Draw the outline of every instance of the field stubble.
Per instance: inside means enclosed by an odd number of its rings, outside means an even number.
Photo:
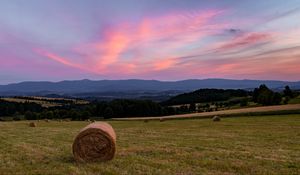
[[[267,116],[228,118],[216,123],[208,119],[175,120],[162,122],[156,121],[150,121],[146,123],[142,121],[110,121],[117,134],[117,153],[114,160],[104,163],[76,164],[73,158],[71,146],[74,138],[81,128],[87,125],[87,122],[38,122],[38,127],[30,128],[27,122],[0,122],[0,174],[101,174],[261,174],[300,174],[300,115],[283,115],[279,116]]]

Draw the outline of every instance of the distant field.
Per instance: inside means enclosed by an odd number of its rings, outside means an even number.
[[[289,104],[300,104],[300,96],[299,96],[295,98],[294,98],[289,101]]]
[[[1,99],[10,102],[24,103],[27,102],[31,103],[35,103],[39,104],[44,107],[53,107],[60,106],[64,105],[68,103],[81,104],[88,104],[89,102],[82,100],[71,99],[61,98],[56,98],[38,97],[29,97],[31,99],[25,99],[28,97],[23,98],[24,97],[11,97],[7,98],[0,98]],[[65,101],[63,102],[57,102],[59,101]]]
[[[224,110],[211,112],[193,113],[178,115],[167,116],[157,117],[142,117],[122,118],[114,118],[113,120],[140,120],[144,120],[146,119],[151,120],[168,119],[179,119],[200,118],[205,118],[210,117],[216,115],[224,116],[239,115],[251,115],[268,114],[268,113],[275,114],[286,112],[289,114],[298,113],[300,113],[300,104],[291,104],[287,105],[282,105],[270,106],[252,107],[236,109]]]
[[[255,174],[262,175],[267,174],[290,175],[300,174],[300,115],[282,115],[278,116],[268,116],[225,118],[220,122],[213,122],[209,119],[172,120],[163,122],[153,121],[146,123],[139,121],[110,121],[117,134],[117,153],[114,160],[106,163],[76,164],[73,159],[71,149],[73,139],[80,129],[89,123],[85,122],[38,122],[38,128],[28,128],[28,122],[0,122],[0,174],[64,174],[71,175],[94,174],[209,174],[215,175],[232,174]]]

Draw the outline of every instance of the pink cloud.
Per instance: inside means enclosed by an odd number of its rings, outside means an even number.
[[[264,54],[255,55],[255,54],[245,57],[241,56],[237,57],[228,57],[221,59],[210,59],[197,61],[193,61],[194,64],[189,65],[185,70],[189,70],[189,72],[185,74],[185,77],[192,77],[196,75],[200,76],[209,77],[229,78],[233,78],[264,79],[272,79],[276,80],[281,79],[285,77],[285,80],[299,80],[298,76],[300,73],[300,58],[300,52],[298,48],[287,48],[289,49],[279,51],[281,53],[275,52],[267,52]],[[184,70],[181,74],[178,70],[178,74],[184,75]]]
[[[160,17],[143,19],[138,25],[137,30],[133,34],[136,40],[142,40],[140,41],[149,40],[167,38],[176,35],[183,35],[192,34],[191,31],[195,32],[199,34],[196,30],[203,29],[201,30],[207,29],[212,26],[208,21],[211,20],[215,17],[223,13],[223,11],[219,10],[211,10],[213,11],[199,12],[193,12],[195,13],[187,12],[179,12],[164,16]]]
[[[91,70],[99,74],[108,74],[112,72],[112,67],[127,67],[126,70],[130,70],[129,72],[133,73],[137,71],[142,72],[160,71],[172,67],[175,61],[170,60],[165,60],[166,57],[175,57],[182,56],[182,53],[176,53],[176,50],[186,46],[190,43],[197,41],[210,34],[216,33],[218,29],[223,28],[225,24],[211,24],[211,21],[217,16],[218,16],[224,12],[216,9],[211,11],[199,12],[180,12],[158,17],[151,17],[145,18],[138,22],[133,23],[127,22],[104,29],[104,32],[100,33],[102,39],[95,42],[84,44],[74,49],[79,55],[83,55],[84,63],[79,66],[76,62],[57,56],[47,54],[47,56],[56,61],[68,66],[77,67],[83,70]],[[121,69],[117,72],[120,72],[124,69]],[[129,52],[129,56],[125,54]]]
[[[100,54],[99,55],[95,55],[97,62],[96,68],[100,71],[104,70],[106,67],[117,62],[119,59],[121,55],[120,54],[127,48],[130,43],[130,39],[127,35],[120,31],[111,31],[106,33],[106,38],[104,42],[98,43],[95,48],[100,50]]]
[[[175,62],[176,63],[174,59],[163,59],[165,60],[160,60],[153,63],[154,65],[154,70],[157,71],[164,70],[174,66]]]
[[[86,67],[83,65],[76,63],[72,62],[71,60],[64,57],[62,57],[50,52],[39,48],[35,48],[34,50],[37,54],[47,58],[55,61],[64,65],[75,68],[80,69],[86,71],[92,71],[90,70]]]
[[[238,48],[245,47],[260,43],[265,42],[269,42],[272,37],[270,33],[247,33],[238,36],[231,41],[227,42],[223,44],[218,48],[221,50],[226,50]]]
[[[63,65],[77,69],[81,71],[108,77],[122,78],[135,77],[157,77],[192,78],[209,77],[232,78],[252,78],[262,74],[266,74],[270,77],[280,76],[279,72],[283,69],[289,69],[284,72],[288,75],[295,73],[300,73],[296,67],[300,66],[299,61],[295,60],[296,56],[291,56],[286,52],[280,52],[280,54],[256,55],[262,51],[254,52],[251,51],[252,46],[268,43],[274,44],[276,39],[279,35],[272,32],[243,32],[230,38],[226,37],[219,37],[214,40],[205,40],[204,38],[217,36],[226,30],[230,25],[225,22],[214,22],[215,18],[219,17],[225,11],[215,10],[202,12],[178,12],[163,16],[149,17],[143,19],[137,22],[126,22],[104,28],[96,38],[102,38],[89,43],[85,43],[69,51],[71,54],[64,52],[63,56],[52,51],[38,50],[37,53],[47,58]],[[227,51],[241,51],[241,54],[227,54]],[[71,53],[79,56],[80,60],[72,59]],[[247,48],[247,53],[242,51]],[[282,58],[287,61],[282,63]],[[290,39],[295,43],[296,39]],[[287,44],[291,41],[285,40]],[[200,43],[204,43],[204,45],[197,45]],[[265,67],[266,63],[269,67]]]
[[[241,65],[238,63],[227,63],[219,65],[214,68],[214,72],[216,72],[220,74],[228,73],[232,73],[232,71],[238,69]]]

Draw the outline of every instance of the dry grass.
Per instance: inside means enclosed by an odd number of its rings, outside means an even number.
[[[27,99],[15,97],[5,98],[1,98],[1,100],[4,100],[10,102],[22,103],[26,103],[26,102],[39,104],[44,107],[53,107],[62,106],[63,104],[55,102],[54,100],[63,100],[75,103],[76,104],[86,104],[90,103],[88,101],[72,99],[60,98],[55,98],[39,97],[35,97],[31,96],[32,99]]]
[[[68,174],[77,175],[92,174],[182,174],[256,174],[260,175],[269,174],[292,175],[300,174],[300,115],[282,115],[280,116],[246,117],[232,118],[225,118],[220,122],[213,122],[209,119],[197,120],[172,120],[165,122],[153,121],[146,123],[142,121],[114,121],[110,122],[117,134],[117,152],[115,158],[110,162],[102,163],[80,164],[75,163],[72,154],[72,141],[82,127],[87,126],[87,122],[40,122],[38,128],[28,128],[28,122],[0,122],[0,174]]]
[[[163,120],[172,119],[180,119],[199,118],[206,118],[212,116],[225,115],[244,114],[263,112],[270,112],[274,111],[275,113],[278,111],[300,110],[300,104],[290,104],[288,105],[280,105],[272,106],[254,107],[244,108],[227,110],[210,112],[196,113],[184,114],[180,115],[176,115],[160,117],[142,117],[122,118],[114,118],[113,120],[123,121],[134,120],[160,120],[165,119]]]

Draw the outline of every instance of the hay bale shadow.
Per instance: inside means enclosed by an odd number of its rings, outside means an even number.
[[[29,127],[37,127],[37,124],[34,122],[30,122],[29,125]]]
[[[160,118],[159,121],[161,122],[165,122],[167,120],[163,118]]]
[[[221,121],[221,118],[218,116],[214,116],[212,119],[212,121],[217,122]]]

